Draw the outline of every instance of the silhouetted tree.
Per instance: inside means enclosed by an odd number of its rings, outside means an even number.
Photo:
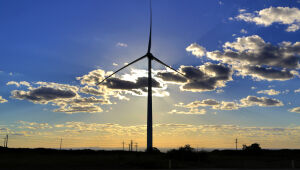
[[[179,148],[180,151],[191,152],[195,151],[194,150],[194,148],[193,148],[188,144],[187,144],[184,146]]]
[[[198,153],[194,152],[194,148],[193,148],[188,144],[184,145],[186,146],[179,147],[179,149],[178,150],[174,149],[171,150],[167,152],[168,157],[174,159],[185,160],[194,161],[198,159],[197,154]]]
[[[160,150],[158,149],[159,148],[153,147],[151,151],[150,151],[146,149],[145,152],[156,153],[160,153]]]
[[[260,144],[256,143],[254,143],[249,146],[243,145],[243,150],[252,151],[260,151],[261,149]]]

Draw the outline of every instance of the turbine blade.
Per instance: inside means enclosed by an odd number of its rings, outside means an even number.
[[[152,5],[151,0],[150,1],[150,31],[149,36],[148,49],[147,53],[150,53],[151,49],[152,40],[151,42],[152,36]]]
[[[153,56],[153,59],[159,63],[167,67],[181,75],[187,78],[187,79],[191,79],[187,77],[186,76],[186,75],[180,72],[168,65],[163,62],[157,58]]]
[[[143,56],[139,58],[124,66],[113,73],[105,78],[100,82],[95,85],[99,85],[109,78],[123,69],[133,64],[146,57],[148,56],[146,55]]]

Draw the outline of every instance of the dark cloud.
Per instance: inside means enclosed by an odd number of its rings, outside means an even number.
[[[215,64],[208,64],[207,66],[206,64],[205,70],[211,72],[213,72],[215,75],[215,79],[220,80],[228,80],[230,79],[232,74],[232,70],[230,68],[223,65]]]
[[[185,76],[191,79],[195,80],[199,80],[203,79],[205,75],[203,71],[198,68],[191,66],[181,66],[180,69],[181,72],[185,74]]]
[[[268,80],[288,80],[294,77],[294,75],[290,72],[292,71],[284,70],[279,70],[272,68],[267,68],[255,66],[248,66],[250,67],[245,67],[244,70],[247,74],[252,75],[254,77],[255,77]]]
[[[207,91],[214,90],[216,87],[217,79],[213,78],[207,78],[204,80],[199,80],[191,81],[188,83],[183,85],[182,88],[182,89],[187,90],[192,90],[190,91],[196,90]]]
[[[283,104],[282,102],[277,99],[263,97],[251,96],[247,96],[247,97],[240,100],[242,104],[241,105],[241,106],[246,107],[255,105],[262,106],[282,106]]]
[[[23,91],[17,90],[12,91],[12,96],[13,98],[22,99],[26,99],[32,101],[38,101],[36,102],[43,101],[49,101],[57,99],[63,99],[72,98],[76,96],[76,93],[73,91],[69,90],[65,90],[57,89],[49,87],[38,87],[40,88],[33,89],[27,92]]]
[[[246,37],[239,37],[233,42],[227,42],[222,46],[224,47],[223,52],[219,51],[206,52],[206,56],[211,59],[225,63],[231,66],[236,70],[238,75],[245,76],[250,76],[257,79],[262,80],[287,80],[292,78],[298,75],[297,69],[300,67],[299,63],[300,59],[300,41],[293,44],[290,42],[283,42],[277,45],[273,45],[270,43],[266,43],[262,38],[257,35],[253,35]]]
[[[94,104],[95,102],[95,104],[99,103],[104,104],[111,104],[111,102],[109,100],[105,99],[99,99],[92,96],[91,97],[81,98],[76,98],[72,99],[69,103],[74,104],[79,104],[83,105],[84,104],[88,105],[89,104]]]
[[[130,74],[125,74],[120,77],[116,76],[117,77],[113,76],[108,79],[100,84],[99,83],[106,77],[111,74],[111,72],[107,72],[103,70],[99,69],[98,70],[94,70],[85,75],[76,78],[82,84],[87,86],[80,88],[80,92],[82,93],[99,96],[103,96],[105,98],[113,97],[117,98],[121,100],[129,100],[126,94],[137,96],[147,96],[148,79],[146,76],[148,71],[144,70],[140,70],[132,69]],[[161,97],[167,96],[170,94],[166,90],[167,86],[159,78],[157,81],[157,77],[153,76],[152,81],[152,85],[153,89],[152,90],[154,96]]]
[[[107,79],[105,83],[102,83],[106,86],[111,89],[129,90],[134,89],[142,89],[146,87],[148,87],[148,78],[146,77],[138,77],[136,81],[136,82],[124,80],[117,78],[113,78]],[[162,87],[159,82],[154,79],[152,79],[152,87],[157,88],[158,88]]]
[[[33,89],[29,91],[24,91],[16,90],[12,91],[12,96],[10,97],[22,100],[28,100],[32,102],[42,104],[46,104],[50,102],[54,105],[59,107],[59,108],[52,111],[57,112],[62,112],[70,114],[80,112],[89,112],[87,113],[101,112],[103,111],[99,104],[111,104],[111,102],[107,99],[99,99],[92,96],[93,97],[82,97],[75,92],[71,90],[64,89],[64,90],[60,89],[56,89],[51,87],[46,87],[42,86],[35,89]]]
[[[226,51],[219,57],[225,57],[229,59],[235,60],[239,60],[241,62],[246,62],[252,65],[270,66],[274,66],[278,67],[285,68],[293,69],[298,68],[299,64],[300,58],[294,54],[290,55],[287,54],[291,52],[294,53],[300,53],[300,51],[297,46],[293,47],[286,48],[279,46],[274,46],[270,44],[266,44],[262,47],[259,47],[255,52],[253,51]]]
[[[156,76],[162,79],[163,80],[168,82],[181,83],[187,82],[187,79],[186,78],[182,76],[177,73],[171,72],[158,72]]]
[[[182,72],[189,78],[188,82],[183,85],[182,85],[181,89],[183,90],[194,91],[207,91],[214,90],[219,87],[224,87],[226,82],[232,79],[232,70],[229,68],[223,65],[218,64],[206,63],[206,64],[197,68],[189,66],[182,66],[180,69],[181,73]]]
[[[181,90],[192,91],[208,91],[216,89],[216,88],[225,86],[226,81],[228,81],[232,79],[232,71],[230,68],[220,64],[205,63],[204,65],[196,67],[190,66],[181,66],[179,70],[180,72],[184,74],[186,78],[176,73],[172,72],[160,72],[156,75],[164,80],[170,82],[178,83],[182,84],[181,89]]]

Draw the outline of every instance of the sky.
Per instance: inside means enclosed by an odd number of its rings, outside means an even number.
[[[267,0],[213,0],[209,1],[199,0],[152,0],[153,15],[152,46],[152,54],[178,71],[185,75],[185,77],[178,74],[153,61],[153,145],[158,148],[178,147],[187,144],[199,148],[235,148],[235,139],[238,138],[238,147],[258,142],[263,148],[300,148],[300,83],[299,79],[300,75],[300,1],[294,0],[271,1]],[[113,71],[146,54],[149,31],[149,0],[108,0],[20,1],[0,1],[0,57],[0,138],[2,142],[7,133],[9,137],[8,147],[42,147],[57,148],[62,138],[64,148],[92,147],[107,148],[121,148],[124,140],[126,147],[131,139],[141,148],[146,147],[147,59],[142,60],[123,70],[100,85],[97,84]]]

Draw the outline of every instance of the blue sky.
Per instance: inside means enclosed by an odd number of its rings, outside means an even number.
[[[230,70],[222,80],[218,79],[211,89],[202,88],[184,89],[187,83],[175,84],[164,79],[155,77],[163,87],[156,92],[164,97],[153,97],[154,124],[171,126],[184,125],[199,130],[199,126],[207,125],[225,127],[229,125],[238,127],[229,129],[232,138],[239,137],[245,143],[259,141],[267,147],[299,148],[300,144],[297,140],[300,115],[299,90],[299,61],[300,51],[298,45],[300,34],[300,3],[296,1],[241,1],[157,0],[153,0],[153,22],[152,53],[158,58],[186,74],[183,69],[190,66],[214,78],[220,73],[209,71],[209,65]],[[103,76],[146,53],[149,29],[149,1],[137,0],[66,1],[0,1],[0,18],[1,22],[0,33],[0,55],[2,60],[0,64],[0,96],[4,99],[0,106],[0,124],[2,128],[0,135],[11,134],[14,146],[34,147],[40,145],[21,145],[18,140],[41,133],[39,140],[45,141],[45,136],[54,139],[66,134],[68,129],[59,130],[61,124],[66,128],[78,128],[80,122],[80,129],[97,124],[96,128],[106,123],[117,124],[116,130],[137,126],[137,129],[146,123],[146,98],[144,94],[140,96],[133,91],[142,89],[110,89],[108,85],[103,86],[104,90],[94,85],[89,73],[99,73]],[[116,78],[125,81],[136,82],[138,77],[145,77],[146,61],[143,60],[118,74]],[[198,146],[201,135],[207,135],[204,127],[202,132],[188,135],[171,146],[180,145],[187,141]],[[128,139],[119,135],[111,138],[116,144],[111,146],[108,138],[104,146],[111,147]],[[222,141],[226,139],[218,128],[214,128],[213,141]],[[139,136],[130,132],[130,137],[139,139],[142,146],[145,142],[143,127]],[[156,146],[167,147],[166,140],[157,133]],[[101,94],[84,93],[80,91],[85,87],[94,88]],[[69,139],[73,137],[83,138],[82,135],[93,136],[97,131],[77,134],[72,134]],[[166,68],[156,63],[153,68],[158,72],[167,72]],[[286,138],[290,143],[279,145],[274,141],[278,138]],[[36,89],[46,90],[35,99],[31,98]],[[224,52],[229,49],[239,55],[237,59]],[[110,131],[100,131],[102,136],[115,134]],[[280,78],[270,74],[273,69],[280,73]],[[231,143],[225,143],[215,147],[231,147]],[[239,132],[250,129],[249,137]],[[215,54],[218,49],[221,54],[214,59],[211,54]],[[270,129],[252,132],[256,128],[271,128]],[[43,143],[43,147],[52,147],[52,143]],[[68,122],[72,122],[77,126],[67,127]],[[177,134],[171,130],[166,132],[172,136]],[[265,60],[267,54],[272,56],[270,60]],[[285,63],[285,57],[294,59]],[[268,69],[258,73],[253,70]],[[282,128],[282,133],[277,133],[277,128]],[[199,143],[206,147],[212,147],[205,143]],[[94,101],[83,103],[88,98]],[[209,98],[214,104],[207,104]],[[225,104],[231,104],[229,108],[225,108]],[[91,142],[87,146],[98,145]],[[81,100],[75,104],[74,99]],[[292,42],[285,45],[281,42]],[[78,111],[79,107],[86,111]],[[33,129],[28,126],[38,126]],[[177,129],[178,134],[183,130]],[[69,92],[69,97],[64,95]],[[271,95],[272,89],[275,94]],[[251,99],[247,96],[256,97]],[[98,99],[99,103],[94,102]]]

